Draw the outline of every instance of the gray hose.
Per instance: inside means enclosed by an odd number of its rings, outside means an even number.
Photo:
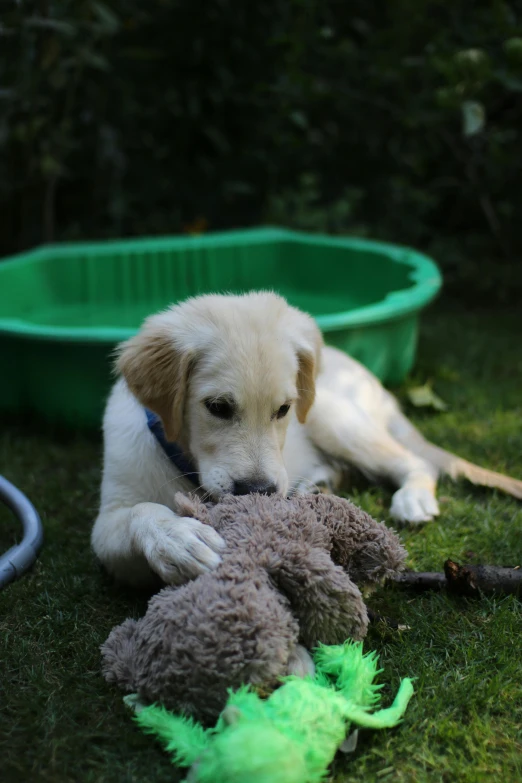
[[[24,574],[34,562],[43,543],[43,529],[39,515],[28,499],[12,484],[0,475],[0,501],[10,508],[23,526],[24,534],[22,541],[0,556],[0,589]]]

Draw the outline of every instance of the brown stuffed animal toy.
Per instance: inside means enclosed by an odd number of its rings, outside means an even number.
[[[228,496],[212,507],[182,494],[175,496],[181,516],[192,516],[214,527],[227,542],[219,567],[180,587],[166,587],[151,599],[145,616],[138,621],[129,619],[113,630],[102,648],[104,676],[124,689],[137,693],[143,702],[157,702],[205,722],[214,721],[226,703],[228,689],[249,683],[263,692],[270,692],[288,672],[289,663],[299,643],[307,648],[365,637],[369,617],[358,586],[376,584],[402,570],[406,554],[395,533],[343,498],[324,495],[305,495],[287,499],[275,496]]]

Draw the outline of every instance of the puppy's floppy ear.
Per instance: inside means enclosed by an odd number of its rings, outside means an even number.
[[[290,330],[296,350],[298,362],[297,384],[298,396],[296,410],[297,417],[300,423],[304,423],[315,398],[315,380],[320,370],[323,341],[321,333],[314,319],[310,316],[294,308],[289,308],[291,312]]]
[[[177,440],[182,428],[185,400],[189,374],[194,357],[191,351],[183,349],[175,335],[175,328],[167,313],[161,313],[147,319],[138,334],[119,347],[116,368],[124,377],[131,391],[142,404],[158,415],[161,419],[167,440],[173,442]]]

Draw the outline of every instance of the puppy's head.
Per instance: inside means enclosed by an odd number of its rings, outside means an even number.
[[[179,442],[197,463],[203,489],[215,499],[226,493],[244,494],[252,491],[287,493],[288,481],[282,458],[282,451],[289,420],[294,415],[303,423],[314,400],[322,343],[320,332],[312,318],[289,306],[284,299],[272,293],[255,293],[242,296],[205,296],[194,298],[147,319],[139,333],[121,347],[117,365],[132,392],[142,404],[160,416],[167,440]]]

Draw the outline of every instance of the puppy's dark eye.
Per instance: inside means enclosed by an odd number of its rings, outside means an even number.
[[[205,400],[205,406],[209,413],[217,418],[227,420],[233,418],[235,411],[235,407],[231,402],[224,400]]]
[[[285,417],[289,411],[290,407],[290,404],[283,404],[278,410],[276,414],[276,419],[281,419]]]

